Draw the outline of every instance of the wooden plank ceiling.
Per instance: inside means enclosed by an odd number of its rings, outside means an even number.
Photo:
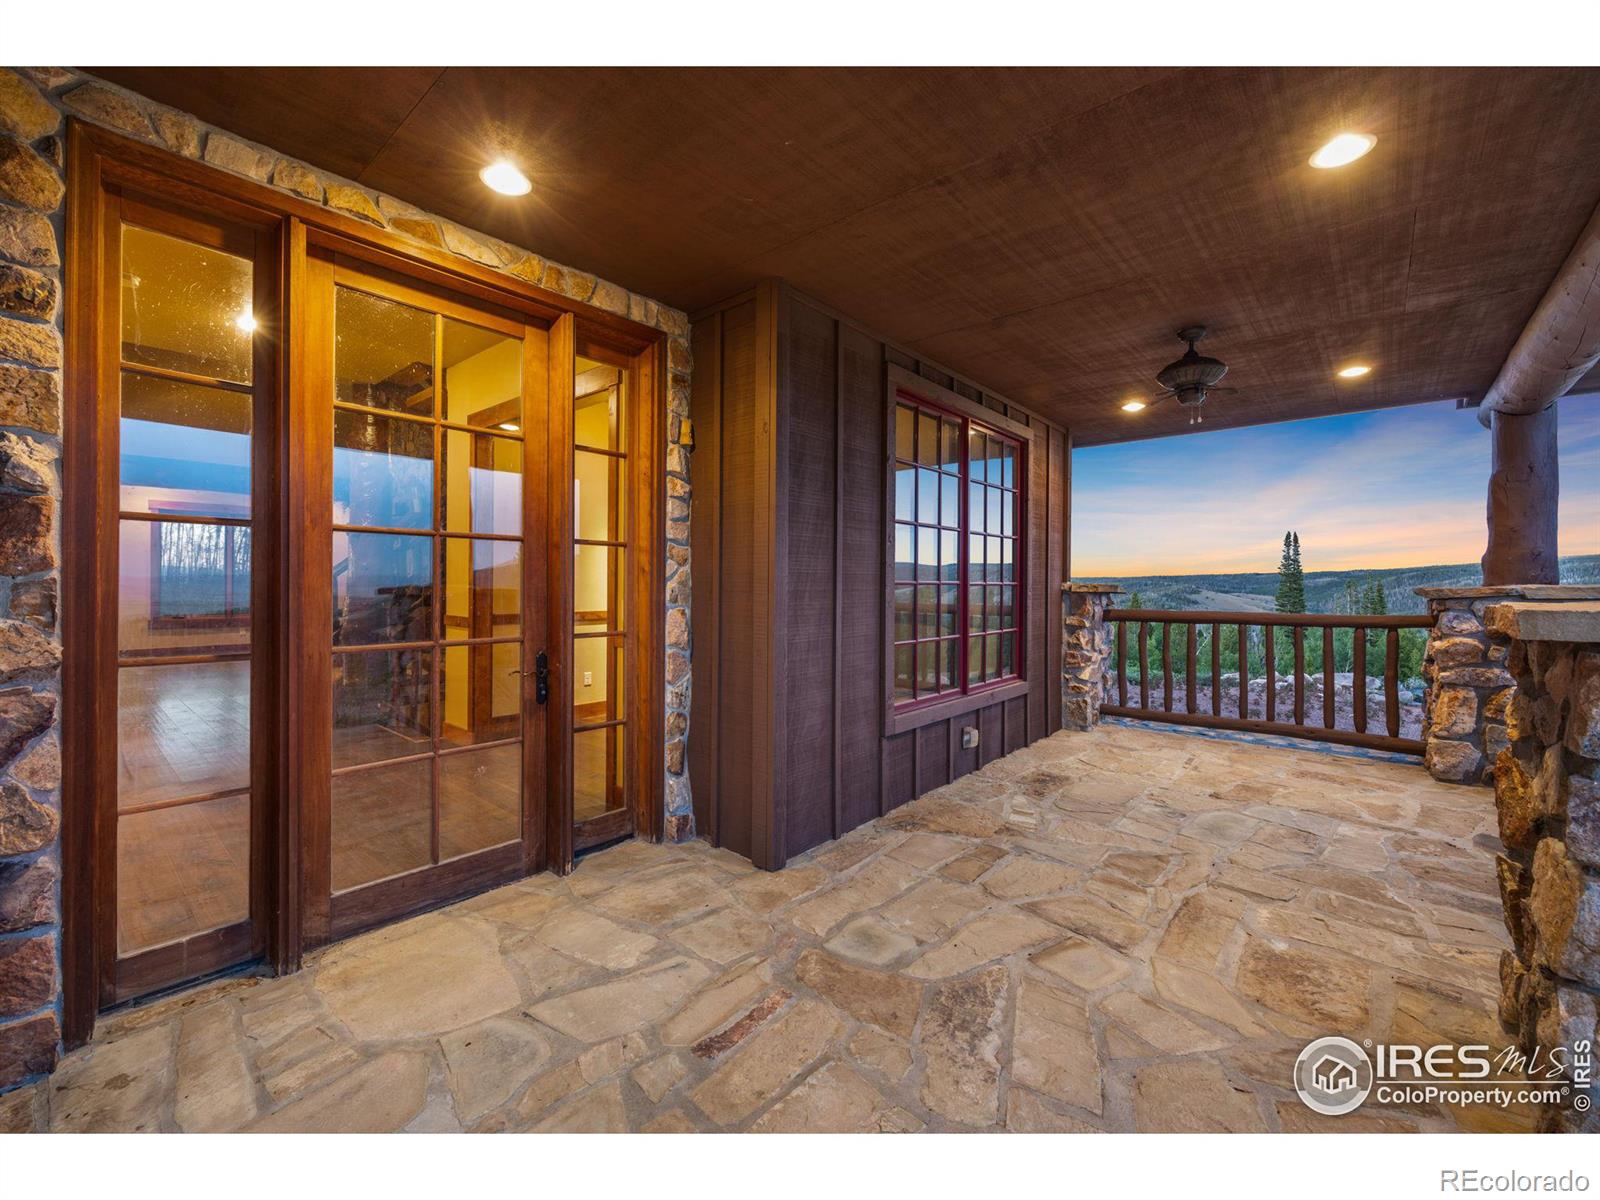
[[[1242,425],[1482,393],[1600,198],[1600,70],[1253,69],[937,70],[90,68],[98,74],[264,144],[691,311],[772,274],[976,381],[1071,426],[1080,445],[1184,431],[1185,419],[1169,401],[1134,417],[1117,410],[1128,395],[1152,396],[1154,372],[1182,350],[1171,331],[1194,322],[1213,328],[1204,349],[1228,362],[1234,393],[1207,401],[1207,426]],[[1329,135],[1350,128],[1377,136],[1376,150],[1344,170],[1314,171],[1306,159]],[[531,197],[499,198],[477,181],[478,168],[500,154],[520,162],[535,184]],[[1334,369],[1356,359],[1375,367],[1363,381],[1335,381]]]

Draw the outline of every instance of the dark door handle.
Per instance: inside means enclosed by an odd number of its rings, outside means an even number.
[[[549,683],[549,669],[547,652],[541,650],[536,656],[535,662],[536,702],[541,705],[545,705],[548,699]]]

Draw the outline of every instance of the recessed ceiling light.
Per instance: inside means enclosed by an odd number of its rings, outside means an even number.
[[[1348,133],[1338,134],[1312,155],[1309,161],[1314,168],[1327,169],[1341,167],[1357,160],[1369,152],[1375,144],[1376,138],[1366,134]]]
[[[519,426],[513,422],[505,422],[498,425],[498,428],[505,431],[512,432],[519,432]]]
[[[257,330],[257,323],[254,317],[252,308],[247,306],[236,317],[234,321],[235,326],[241,333],[252,334]]]
[[[487,186],[499,193],[511,196],[526,195],[531,189],[531,184],[527,177],[513,164],[505,160],[498,160],[480,170],[480,177]]]
[[[1142,411],[1147,405],[1143,400],[1135,398],[1126,401],[1120,406],[1122,411],[1132,413]]]
[[[1372,368],[1365,364],[1352,364],[1337,370],[1338,377],[1348,379],[1361,377],[1369,373]]]

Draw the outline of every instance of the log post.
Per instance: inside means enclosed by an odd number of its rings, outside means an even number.
[[[1484,586],[1515,584],[1559,584],[1557,547],[1557,511],[1558,489],[1556,408],[1553,404],[1538,412],[1524,415],[1495,411],[1491,414],[1492,462],[1487,505],[1488,546],[1481,562]]]

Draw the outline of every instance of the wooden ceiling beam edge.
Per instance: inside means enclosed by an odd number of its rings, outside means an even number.
[[[1493,411],[1525,416],[1542,410],[1572,389],[1600,360],[1600,205],[1596,210],[1512,348],[1478,409],[1479,422],[1488,428]]]

